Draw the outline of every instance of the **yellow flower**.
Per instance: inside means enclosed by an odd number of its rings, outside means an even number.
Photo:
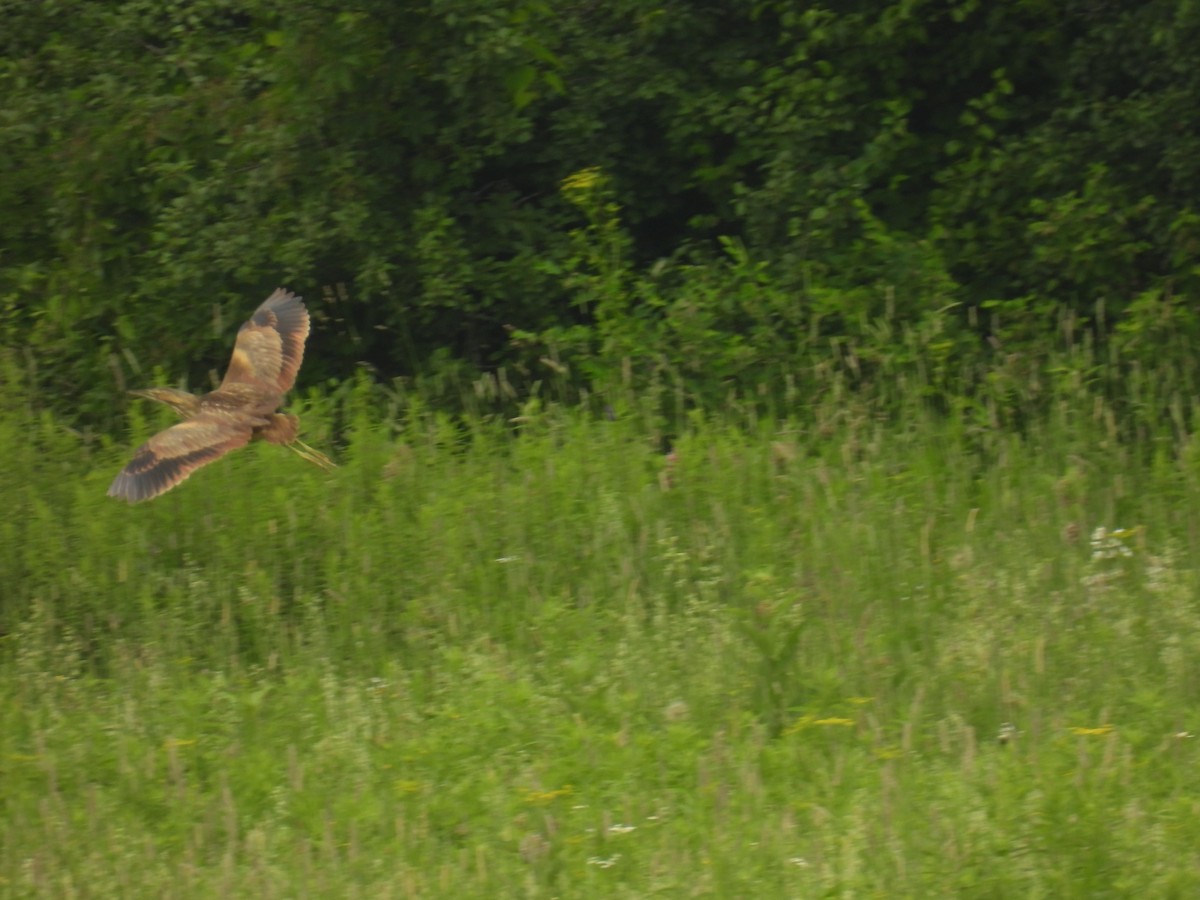
[[[547,791],[527,790],[523,798],[524,802],[534,805],[545,805],[550,803],[557,799],[570,796],[573,792],[573,787],[569,784],[559,789]]]
[[[603,180],[602,170],[598,167],[589,167],[571,174],[562,181],[562,190],[566,193],[575,193],[584,194],[592,192]]]
[[[1116,730],[1112,724],[1105,724],[1098,727],[1071,727],[1070,730],[1073,734],[1083,736],[1103,736]]]
[[[785,732],[786,735],[794,735],[811,727],[822,726],[834,726],[851,727],[856,724],[854,720],[841,717],[832,717],[818,718],[810,713],[798,718]]]

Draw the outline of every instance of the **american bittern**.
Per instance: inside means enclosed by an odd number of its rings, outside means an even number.
[[[132,461],[116,476],[107,494],[134,503],[154,498],[181,483],[195,470],[256,439],[289,446],[302,457],[328,470],[335,466],[327,457],[298,440],[299,417],[276,412],[286,392],[292,387],[301,364],[310,325],[308,313],[300,298],[281,288],[276,290],[239,329],[231,361],[219,388],[202,396],[164,387],[133,391],[134,395],[161,402],[173,408],[185,420],[153,436],[137,450]]]

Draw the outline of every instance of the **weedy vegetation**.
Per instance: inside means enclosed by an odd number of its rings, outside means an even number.
[[[161,500],[130,509],[103,496],[128,447],[71,432],[31,404],[9,360],[0,430],[2,621],[0,678],[0,897],[499,897],[503,896],[1010,897],[1193,896],[1200,888],[1199,610],[1196,603],[1200,470],[1183,395],[1126,428],[1105,395],[1064,374],[1038,408],[1002,421],[992,400],[932,411],[916,378],[851,393],[834,367],[821,398],[742,396],[665,421],[638,392],[615,385],[599,408],[531,395],[516,416],[488,410],[499,380],[476,381],[460,417],[432,411],[417,387],[357,385],[299,399],[315,445],[338,423],[340,469],[328,476],[264,445],[205,469]],[[134,414],[131,445],[156,427]]]
[[[1200,897],[1200,446],[1194,436],[1200,399],[1199,4],[1180,2],[794,4],[787,2],[338,4],[126,1],[122,3],[6,3],[0,47],[0,898],[914,898]],[[214,387],[237,325],[278,284],[304,294],[313,327],[290,409],[340,468],[325,474],[275,446],[247,446],[149,503],[129,507],[104,495],[133,448],[173,419],[125,396],[144,386]]]

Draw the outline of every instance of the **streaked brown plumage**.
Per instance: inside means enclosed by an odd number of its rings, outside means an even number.
[[[301,298],[281,288],[273,293],[239,329],[230,365],[218,389],[199,396],[168,388],[155,388],[131,393],[172,406],[185,420],[153,436],[137,450],[132,461],[116,476],[107,494],[133,503],[152,499],[179,484],[197,469],[256,439],[289,446],[304,458],[327,469],[334,464],[323,455],[297,440],[299,418],[276,412],[286,392],[292,387],[301,364],[311,322]]]

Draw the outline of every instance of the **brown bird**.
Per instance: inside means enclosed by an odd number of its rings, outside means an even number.
[[[134,503],[152,499],[184,481],[193,471],[256,439],[287,445],[304,458],[328,470],[336,467],[327,457],[298,440],[299,417],[275,412],[292,386],[302,362],[304,347],[310,328],[309,314],[299,297],[279,287],[239,329],[230,365],[219,388],[202,396],[164,387],[130,392],[135,395],[167,404],[185,420],[153,436],[137,450],[132,461],[115,477],[107,495]]]

